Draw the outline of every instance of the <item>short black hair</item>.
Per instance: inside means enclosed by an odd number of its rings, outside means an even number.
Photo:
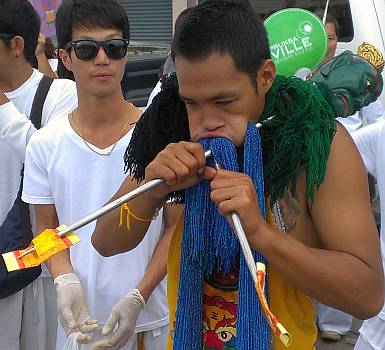
[[[248,0],[210,0],[193,8],[185,16],[181,25],[175,33],[172,45],[171,53],[173,60],[179,55],[190,60],[203,59],[215,52],[222,54],[229,54],[234,60],[237,68],[248,75],[255,86],[257,72],[264,60],[271,58],[269,43],[266,30],[260,17],[253,9]]]
[[[38,38],[40,30],[40,20],[39,15],[28,0],[0,0],[0,33],[13,34],[23,37],[24,41],[24,49],[23,53],[26,60],[32,65],[35,58],[35,53],[38,42]],[[10,48],[10,39],[2,39],[6,46],[6,47]]]
[[[126,13],[123,7],[115,0],[64,0],[57,12],[56,19],[56,29],[58,44],[58,48],[64,48],[66,44],[72,40],[73,30],[79,28],[83,27],[92,29],[96,28],[115,29],[121,30],[124,39],[129,39],[130,35],[129,21]]]
[[[326,23],[330,23],[334,24],[337,38],[339,37],[339,24],[336,18],[329,12],[328,12],[326,16]],[[324,15],[325,9],[321,8],[319,8],[314,11],[314,12],[321,20],[322,22]]]
[[[174,27],[174,30],[175,32],[178,31],[179,27],[181,27],[183,23],[183,22],[187,15],[192,9],[192,7],[188,7],[181,12],[176,19]]]

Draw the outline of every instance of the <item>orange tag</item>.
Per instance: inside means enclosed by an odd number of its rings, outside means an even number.
[[[258,295],[261,306],[264,313],[267,321],[272,330],[279,338],[286,348],[290,345],[291,341],[291,335],[287,331],[283,325],[282,325],[271,311],[264,293],[265,285],[265,280],[266,268],[264,264],[259,261],[256,265],[258,282],[255,285],[256,290]]]
[[[34,267],[39,265],[53,255],[62,251],[79,242],[81,240],[73,231],[63,237],[58,236],[58,233],[66,227],[61,225],[59,228],[53,229],[47,229],[33,239],[29,247],[25,249],[2,254],[4,261],[9,272],[27,268]],[[21,258],[18,257],[31,248],[36,249],[31,253]]]
[[[56,18],[55,13],[53,10],[49,10],[51,11],[46,11],[46,23],[49,24],[54,23]]]

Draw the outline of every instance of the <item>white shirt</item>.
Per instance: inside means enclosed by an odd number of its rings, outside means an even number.
[[[354,140],[364,161],[367,171],[377,179],[378,188],[381,202],[383,202],[385,198],[385,122],[384,121],[365,127],[352,134]],[[360,331],[372,342],[375,342],[378,349],[385,349],[385,305],[377,316],[382,320],[383,328],[373,329],[373,326],[381,322],[370,318],[369,322],[365,321]],[[381,231],[380,235],[381,243],[381,251],[383,266],[385,272],[385,205],[381,205]],[[376,337],[372,336],[377,333]]]
[[[154,98],[161,90],[161,88],[162,84],[160,80],[159,80],[152,91],[150,95],[145,109],[147,109],[150,105],[152,102]]]
[[[380,100],[376,100],[376,101],[363,108],[357,112],[353,115],[345,118],[338,117],[337,120],[347,129],[349,133],[351,133],[359,129],[364,126],[384,120],[385,120],[385,110],[383,105]]]
[[[24,159],[26,146],[31,136],[36,129],[30,121],[29,116],[36,91],[43,74],[33,69],[33,73],[27,81],[14,91],[5,94],[10,102],[0,106],[0,190],[1,197],[0,204],[0,223],[2,223],[11,208],[16,197],[20,182],[20,173]],[[42,126],[59,116],[65,115],[77,107],[77,95],[75,83],[73,81],[62,79],[56,79],[52,84],[46,98],[42,112]]]
[[[91,151],[80,137],[72,128],[67,117],[56,121],[34,134],[29,143],[26,156],[23,201],[34,204],[55,204],[60,224],[69,225],[103,206],[116,192],[125,178],[123,156],[132,134],[132,130],[119,141],[110,156],[103,157]],[[107,258],[101,257],[93,247],[90,240],[95,227],[95,221],[77,231],[82,241],[70,249],[71,260],[75,273],[79,275],[85,293],[90,316],[102,322],[106,321],[115,303],[137,285],[143,276],[162,233],[162,213],[152,222],[144,239],[133,251]],[[139,317],[135,332],[139,332],[158,328],[168,324],[168,309],[166,297],[166,282],[165,280],[154,290]],[[64,332],[59,330],[57,348],[61,350],[65,340]]]

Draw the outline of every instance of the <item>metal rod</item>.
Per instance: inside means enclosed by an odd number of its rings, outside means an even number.
[[[248,242],[238,213],[234,212],[230,216],[230,220],[232,221],[233,227],[240,244],[241,249],[245,258],[246,262],[253,279],[255,285],[258,282],[256,264],[254,260],[250,246]],[[215,161],[215,168],[218,170],[223,168],[219,163]]]
[[[62,237],[71,232],[79,229],[109,212],[119,207],[123,204],[152,189],[165,182],[163,179],[155,179],[126,194],[107,204],[101,208],[90,214],[80,219],[63,230],[58,233],[58,236]],[[18,258],[21,258],[35,251],[35,247],[31,247],[31,248],[21,254]],[[212,154],[211,150],[207,150],[204,154],[206,159],[210,157]]]
[[[231,219],[233,223],[235,232],[237,236],[238,239],[248,267],[253,279],[255,285],[258,283],[257,274],[256,264],[254,260],[250,246],[248,242],[241,222],[238,214],[236,213],[232,213],[231,215]]]
[[[326,21],[328,12],[329,4],[330,0],[327,0],[327,3],[326,4],[324,13],[322,22],[324,26],[326,25]]]
[[[152,189],[165,182],[163,179],[155,179],[126,194],[107,204],[101,208],[81,219],[77,221],[58,233],[59,236],[62,237],[71,232],[79,229],[109,212],[119,207],[123,204]]]

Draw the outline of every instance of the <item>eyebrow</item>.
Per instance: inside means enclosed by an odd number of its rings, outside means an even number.
[[[105,38],[104,41],[107,40],[114,38],[116,36],[118,36],[122,34],[118,32],[114,32],[116,33],[112,33]],[[76,40],[90,40],[99,41],[95,39],[95,38],[87,36],[83,36]]]
[[[208,100],[212,101],[213,100],[217,100],[229,98],[234,98],[238,96],[235,91],[222,91],[217,94],[212,96],[207,99]],[[190,98],[182,95],[182,94],[179,93],[179,96],[181,100],[188,101],[192,101],[194,100]]]

